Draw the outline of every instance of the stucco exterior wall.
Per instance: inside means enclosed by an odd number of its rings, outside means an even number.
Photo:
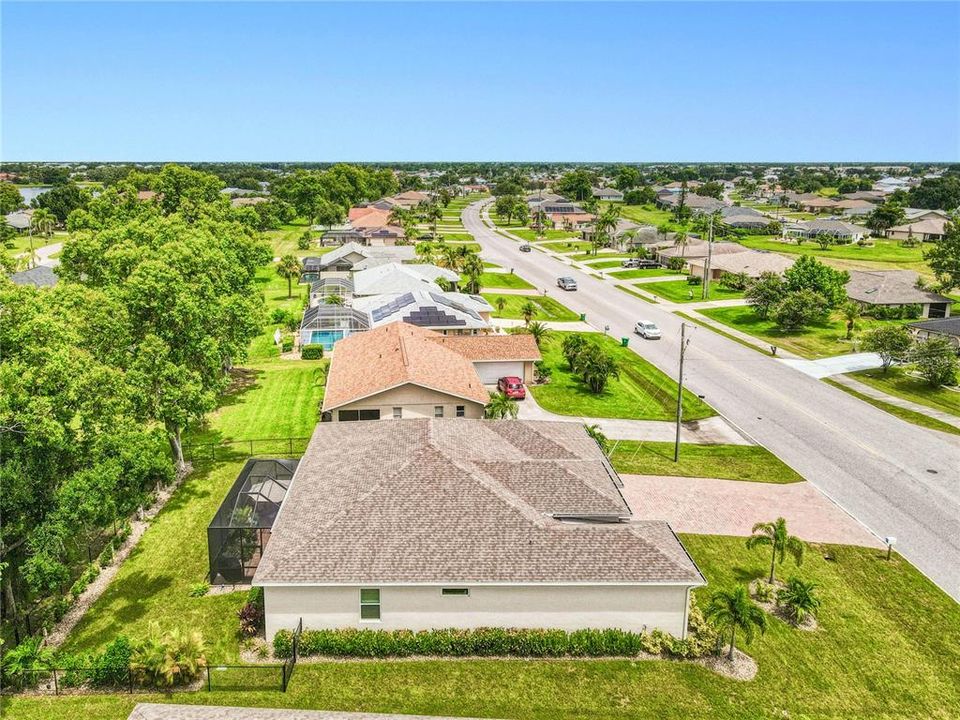
[[[566,630],[616,628],[637,632],[658,628],[679,637],[684,636],[687,602],[687,588],[682,586],[480,586],[456,585],[469,588],[469,596],[442,595],[441,586],[380,586],[381,616],[379,621],[360,620],[360,586],[269,586],[264,588],[266,634],[268,642],[279,629],[293,629],[302,617],[304,628],[332,629],[337,628],[409,629],[499,627],[549,628]]]
[[[332,412],[332,421],[337,423],[339,410],[357,410],[380,409],[380,420],[393,419],[393,407],[402,407],[402,419],[421,418],[435,418],[435,406],[443,406],[443,418],[456,418],[456,406],[461,405],[465,407],[465,418],[482,419],[484,408],[482,404],[415,385],[409,384],[336,408]]]

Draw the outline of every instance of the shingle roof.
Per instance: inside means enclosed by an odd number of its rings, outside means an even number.
[[[781,274],[795,263],[795,258],[789,258],[777,253],[746,249],[742,252],[725,254],[723,253],[711,256],[711,269],[724,271],[732,273],[745,273],[751,277],[758,277],[765,272],[772,272]],[[706,261],[704,257],[689,261],[691,266],[703,266]]]
[[[468,336],[464,335],[446,336],[434,333],[429,339],[473,361],[505,361],[514,360],[535,361],[541,359],[541,354],[533,336],[529,334],[491,335],[482,335]]]
[[[945,234],[947,219],[931,216],[912,222],[892,227],[888,230],[899,232],[908,232],[912,231],[915,234],[933,234],[940,235]]]
[[[846,286],[847,296],[854,300],[875,305],[894,305],[950,302],[950,299],[938,294],[916,288],[918,273],[907,270],[873,271],[854,271],[849,271],[850,279]]]
[[[618,490],[618,479],[595,443],[579,424],[561,422],[499,421],[450,419],[320,424],[317,428],[295,475],[254,578],[254,585],[286,584],[533,583],[702,584],[703,577],[665,521],[629,521],[630,511]],[[564,521],[558,515],[606,517],[610,522]]]
[[[341,339],[335,345],[328,376],[322,410],[327,411],[404,384],[417,385],[483,404],[490,399],[472,363],[462,355],[430,341],[433,332],[404,322],[395,322]]]
[[[358,296],[398,293],[419,290],[441,292],[441,288],[434,281],[441,278],[453,282],[458,281],[460,276],[453,271],[431,265],[417,264],[404,264],[392,262],[353,272],[354,294]]]
[[[948,318],[930,319],[909,324],[909,327],[925,330],[929,332],[958,337],[960,337],[960,316],[953,316]]]
[[[170,704],[137,703],[127,720],[470,720],[466,718],[455,719],[451,717],[365,713],[295,709],[287,709]]]
[[[56,285],[59,279],[54,270],[47,266],[39,265],[32,268],[11,274],[10,279],[15,285],[32,285],[38,287],[50,287]]]

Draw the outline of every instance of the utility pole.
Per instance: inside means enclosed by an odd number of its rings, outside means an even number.
[[[712,254],[713,232],[714,214],[711,213],[709,222],[708,243],[708,254],[705,262],[704,271],[704,276],[702,286],[702,300],[707,300],[709,293],[709,287],[711,268]]]
[[[683,372],[685,351],[687,344],[685,333],[686,323],[681,322],[681,336],[679,366],[678,389],[677,395],[676,416],[675,448],[674,453],[674,462],[679,462],[681,432],[682,414],[683,385],[684,376]]]

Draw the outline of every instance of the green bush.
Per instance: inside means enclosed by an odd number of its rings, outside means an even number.
[[[294,340],[291,338],[284,338],[282,341],[282,352],[286,353],[292,351],[294,346]]]
[[[690,275],[687,279],[688,285],[697,286],[702,285],[702,277]]]
[[[315,360],[322,359],[324,355],[324,350],[323,345],[317,344],[309,344],[301,347],[301,359],[308,360]]]
[[[133,652],[133,647],[130,641],[126,636],[120,635],[113,640],[104,650],[102,654],[94,658],[91,664],[92,672],[89,678],[93,684],[99,686],[114,686],[125,685],[128,681],[129,669]]]
[[[279,658],[289,658],[292,654],[293,635],[291,631],[283,629],[278,631],[274,636],[273,643],[274,655]]]
[[[191,585],[189,592],[189,596],[195,598],[203,597],[210,591],[210,585],[206,582],[198,582]]]

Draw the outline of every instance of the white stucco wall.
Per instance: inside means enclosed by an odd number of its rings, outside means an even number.
[[[358,401],[346,404],[332,411],[332,422],[338,422],[338,410],[355,410],[380,409],[380,420],[393,419],[393,407],[402,407],[402,419],[423,418],[434,418],[435,406],[444,407],[443,418],[456,418],[456,406],[463,405],[466,418],[478,419],[483,417],[483,404],[411,384],[407,384]]]
[[[293,629],[302,616],[304,628],[340,628],[409,629],[497,627],[551,628],[569,630],[589,628],[618,628],[637,632],[658,628],[679,637],[685,635],[687,588],[682,586],[478,586],[459,585],[454,587],[469,587],[469,596],[442,596],[440,586],[381,586],[381,621],[360,621],[359,586],[312,587],[308,586],[269,586],[264,588],[266,634],[269,641],[280,628]]]

